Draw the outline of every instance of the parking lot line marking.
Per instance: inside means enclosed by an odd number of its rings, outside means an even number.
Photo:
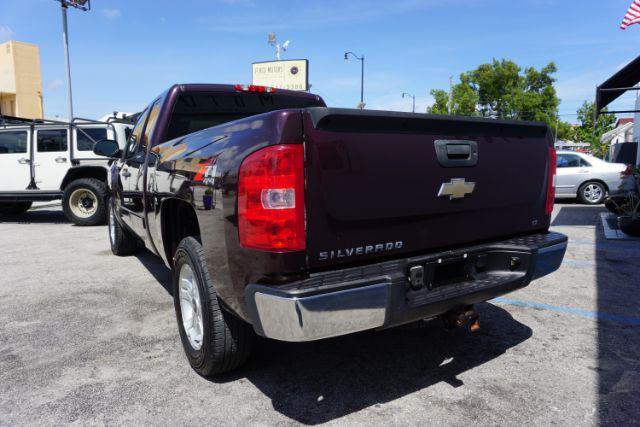
[[[493,302],[512,305],[527,308],[532,308],[552,311],[556,312],[576,315],[587,318],[594,318],[600,320],[606,320],[619,323],[635,325],[640,326],[640,318],[630,317],[596,311],[592,311],[578,308],[562,306],[555,306],[537,302],[517,300],[503,297],[499,297],[492,300]]]
[[[563,264],[567,264],[571,266],[580,267],[587,267],[594,266],[597,264],[593,261],[585,260],[581,260],[564,258],[563,260]]]

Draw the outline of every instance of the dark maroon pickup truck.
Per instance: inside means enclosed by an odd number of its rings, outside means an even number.
[[[109,232],[112,251],[118,255],[130,254],[142,245],[162,258],[173,271],[175,309],[183,346],[193,368],[204,377],[235,369],[248,358],[255,335],[286,341],[309,341],[371,329],[387,328],[423,319],[439,317],[477,326],[471,306],[520,288],[560,267],[566,249],[567,237],[548,231],[554,196],[555,154],[549,129],[544,124],[378,111],[327,108],[320,96],[256,86],[189,84],[173,86],[154,100],[140,116],[123,153],[114,141],[100,141],[95,152],[115,158],[110,176]]]

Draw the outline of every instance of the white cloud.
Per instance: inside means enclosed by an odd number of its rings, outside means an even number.
[[[121,16],[121,11],[118,9],[103,9],[102,8],[101,13],[105,18],[109,19],[113,19],[118,17]]]
[[[15,35],[14,31],[9,27],[7,26],[0,26],[0,42],[3,42],[13,38]]]
[[[63,86],[64,86],[64,82],[60,79],[56,79],[49,81],[46,85],[46,89],[50,91],[53,91]]]

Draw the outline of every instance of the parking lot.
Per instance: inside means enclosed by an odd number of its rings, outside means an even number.
[[[564,203],[556,205],[552,229],[570,235],[569,247],[562,269],[522,290],[478,307],[482,329],[473,335],[449,334],[434,324],[350,336],[302,345],[262,340],[248,365],[238,372],[209,382],[191,371],[180,345],[170,291],[170,273],[159,260],[147,253],[125,258],[114,257],[109,250],[106,227],[77,227],[67,223],[59,207],[43,207],[0,225],[0,425],[81,423],[86,424],[208,424],[212,425],[322,423],[371,425],[478,424],[597,424],[637,423],[640,418],[640,316],[638,307],[640,242],[605,241],[598,215],[603,208]]]

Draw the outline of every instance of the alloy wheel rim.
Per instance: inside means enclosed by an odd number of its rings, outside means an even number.
[[[603,194],[603,191],[601,187],[597,185],[593,184],[588,184],[585,188],[583,192],[585,199],[589,200],[591,202],[595,202],[601,199]]]
[[[191,346],[194,350],[198,350],[202,347],[203,337],[203,327],[202,306],[196,278],[192,268],[189,264],[183,264],[179,273],[179,296],[182,322],[183,328]]]
[[[74,191],[71,195],[69,201],[69,207],[74,215],[81,218],[88,218],[92,216],[96,213],[98,202],[97,196],[91,191],[85,188],[81,188]]]

